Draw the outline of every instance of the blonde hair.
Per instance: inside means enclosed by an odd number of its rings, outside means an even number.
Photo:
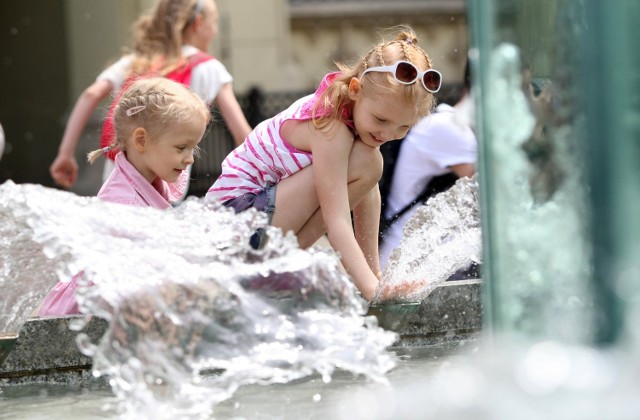
[[[198,96],[180,83],[161,77],[152,77],[150,78],[140,78],[135,81],[123,92],[114,109],[114,120],[115,136],[112,144],[104,148],[95,150],[88,154],[88,161],[92,163],[100,156],[116,148],[125,151],[127,147],[126,140],[130,138],[136,128],[143,127],[152,139],[168,129],[172,125],[187,121],[196,116],[201,118],[206,125],[211,121],[211,114],[205,102]]]
[[[396,82],[391,74],[385,73],[368,73],[366,78],[362,78],[363,73],[368,67],[390,65],[399,60],[409,61],[422,71],[432,68],[431,60],[428,55],[418,44],[417,36],[413,30],[406,26],[396,27],[396,35],[392,41],[382,41],[374,46],[357,62],[351,66],[336,62],[340,73],[318,99],[313,108],[313,117],[314,125],[320,129],[331,129],[334,123],[342,119],[342,110],[353,102],[349,97],[349,86],[352,79],[359,78],[362,92],[366,94],[388,94],[394,92],[402,92],[407,100],[415,106],[415,110],[418,116],[428,115],[435,106],[436,100],[433,94],[425,90],[419,82],[409,85],[404,85]],[[318,112],[322,110],[330,110],[330,112]]]
[[[134,39],[133,50],[136,56],[131,68],[131,74],[142,74],[150,71],[165,75],[182,63],[181,48],[183,44],[183,32],[190,26],[197,15],[208,13],[204,6],[205,0],[159,0],[151,11],[138,19],[134,25]]]

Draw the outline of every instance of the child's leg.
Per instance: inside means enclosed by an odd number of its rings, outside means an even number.
[[[273,216],[272,225],[280,228],[285,232],[290,230],[296,233],[300,246],[304,248],[312,245],[326,232],[315,187],[314,171],[311,165],[288,178],[281,181],[277,186],[275,212]],[[349,159],[348,179],[347,184],[350,208],[355,206],[371,188],[376,187],[382,173],[382,157],[378,149],[369,147],[358,140],[354,143]]]

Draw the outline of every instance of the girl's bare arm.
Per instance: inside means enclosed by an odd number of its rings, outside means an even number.
[[[451,165],[450,167],[455,174],[460,178],[465,177],[471,177],[475,174],[476,170],[475,164],[471,163],[460,163],[462,164]]]
[[[76,102],[68,120],[59,149],[57,156],[50,168],[50,173],[55,182],[59,185],[68,188],[73,186],[77,178],[78,170],[78,166],[75,159],[76,148],[82,133],[90,117],[100,103],[113,89],[111,82],[104,80],[97,80],[83,92]]]
[[[378,277],[381,275],[378,246],[378,238],[381,203],[381,195],[378,187],[376,184],[353,209],[355,233],[356,239],[372,271]]]
[[[242,144],[246,137],[252,130],[241,108],[233,91],[232,84],[228,83],[222,87],[215,100],[215,102],[221,113],[227,126],[231,132],[236,146]]]
[[[329,241],[335,251],[341,255],[342,263],[365,299],[372,300],[379,281],[371,268],[355,237],[350,211],[348,187],[348,172],[349,158],[354,142],[353,136],[344,124],[340,124],[336,131],[324,133],[320,139],[315,139],[310,144],[313,156],[313,165],[316,188]]]

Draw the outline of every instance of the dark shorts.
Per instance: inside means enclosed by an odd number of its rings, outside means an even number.
[[[268,218],[268,223],[271,224],[272,219],[275,209],[276,185],[269,186],[257,194],[251,193],[244,194],[244,195],[227,201],[223,203],[224,206],[233,208],[236,214],[246,210],[252,207],[267,214]],[[250,240],[251,246],[255,249],[259,249],[263,247],[266,242],[266,236],[264,228],[259,228],[252,236]]]

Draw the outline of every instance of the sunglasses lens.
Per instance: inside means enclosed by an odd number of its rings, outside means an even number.
[[[439,90],[441,83],[441,78],[439,74],[434,71],[427,71],[423,76],[423,82],[427,89],[434,92]]]
[[[398,80],[405,83],[411,83],[415,81],[417,77],[417,70],[412,64],[404,62],[400,62],[396,68],[396,73],[395,75]]]

